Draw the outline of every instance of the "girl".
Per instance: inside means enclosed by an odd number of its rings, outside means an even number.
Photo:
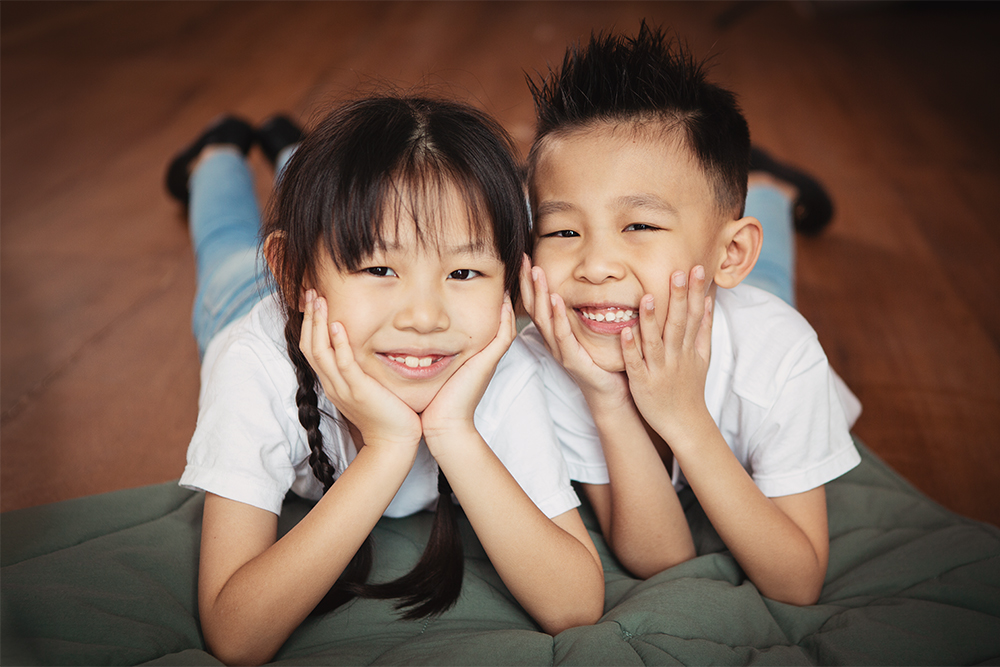
[[[264,233],[263,254],[272,272],[277,294],[258,298],[255,283],[257,213],[245,159],[254,131],[237,118],[218,122],[173,162],[167,185],[184,202],[190,164],[190,222],[200,275],[194,326],[204,354],[199,416],[181,485],[206,491],[199,582],[200,618],[208,647],[225,663],[261,663],[270,659],[311,610],[336,606],[354,597],[396,598],[407,619],[442,613],[455,602],[461,589],[462,556],[451,497],[454,493],[502,580],[530,615],[549,633],[598,620],[603,608],[603,572],[595,548],[575,508],[578,503],[558,448],[532,356],[515,336],[509,293],[515,288],[528,225],[523,192],[508,135],[484,114],[458,103],[386,96],[349,103],[334,111],[300,144],[282,171],[289,150],[279,138],[297,139],[286,121],[262,127],[258,139],[281,173]],[[436,506],[437,514],[427,548],[412,572],[395,581],[376,585],[365,582],[372,556],[368,536],[380,516],[403,517]],[[319,501],[289,533],[277,540],[277,515],[287,490]]]

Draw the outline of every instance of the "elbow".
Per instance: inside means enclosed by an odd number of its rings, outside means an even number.
[[[585,605],[574,605],[561,610],[561,613],[555,614],[538,623],[546,634],[554,636],[565,630],[581,626],[592,625],[598,622],[603,614],[603,594],[601,599]]]
[[[645,580],[663,571],[692,559],[696,556],[693,545],[689,548],[683,548],[668,552],[653,553],[640,551],[635,553],[620,553],[616,554],[620,562],[633,576]]]
[[[202,631],[209,652],[218,660],[226,665],[239,665],[254,666],[264,664],[271,660],[277,652],[277,648],[270,649],[244,637],[240,637],[231,632],[227,632],[222,628],[216,627],[202,619]]]

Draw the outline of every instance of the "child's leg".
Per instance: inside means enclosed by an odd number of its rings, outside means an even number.
[[[793,218],[793,200],[789,193],[775,185],[751,179],[746,202],[746,215],[758,218],[763,228],[763,245],[757,264],[744,282],[775,294],[794,307],[795,303],[794,277],[795,273],[795,244]]]
[[[226,148],[209,148],[198,162],[190,177],[189,221],[197,268],[197,288],[193,314],[193,327],[201,356],[212,337],[228,324],[246,313],[268,293],[266,266],[258,250],[261,217],[255,196],[252,176],[245,158],[238,150]]]

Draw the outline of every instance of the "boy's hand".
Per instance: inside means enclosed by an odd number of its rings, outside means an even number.
[[[316,373],[327,396],[337,408],[361,433],[366,444],[389,444],[415,447],[419,442],[422,433],[420,417],[398,397],[362,370],[355,358],[346,332],[339,322],[327,323],[328,312],[325,299],[317,296],[313,290],[308,290],[299,347]]]
[[[673,433],[707,411],[704,395],[706,378],[710,359],[713,309],[711,297],[707,296],[704,267],[695,265],[688,276],[679,270],[672,275],[666,321],[661,332],[657,324],[653,296],[647,293],[639,302],[639,341],[630,327],[622,331],[622,347],[631,393],[636,405],[647,422],[670,444],[675,440]]]
[[[436,456],[435,447],[442,436],[457,433],[467,429],[475,430],[473,419],[475,411],[495,371],[497,365],[512,343],[516,335],[516,326],[510,296],[505,296],[497,334],[485,348],[464,362],[444,384],[420,416],[424,437],[432,454]]]
[[[529,256],[525,255],[522,264],[520,284],[523,303],[528,314],[534,322],[551,354],[574,379],[589,401],[596,399],[609,400],[611,406],[619,406],[628,399],[628,381],[624,374],[608,372],[598,367],[584,347],[578,341],[571,329],[564,301],[559,295],[549,293],[544,272],[540,267],[532,267]]]

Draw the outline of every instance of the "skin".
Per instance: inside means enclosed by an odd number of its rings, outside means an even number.
[[[412,220],[401,220],[399,235],[358,272],[341,272],[327,256],[321,257],[314,281],[303,284],[301,349],[318,376],[326,394],[347,421],[359,453],[327,493],[294,529],[277,541],[277,517],[269,512],[208,493],[205,506],[199,587],[199,606],[203,631],[212,653],[226,663],[257,664],[269,660],[330,588],[391,501],[412,466],[421,436],[444,472],[491,561],[510,591],[546,632],[554,634],[570,627],[596,622],[603,611],[604,585],[600,558],[575,508],[549,520],[530,500],[475,429],[472,416],[499,361],[515,336],[512,308],[503,288],[503,267],[493,252],[472,250],[463,208],[453,192],[441,205],[436,246],[417,243]],[[429,366],[407,367],[406,356],[433,361]],[[265,248],[269,258],[283,239],[271,236]]]
[[[691,534],[668,473],[675,458],[712,523],[751,580],[767,597],[799,605],[816,603],[825,575],[829,553],[824,488],[779,498],[766,498],[733,455],[706,407],[704,389],[710,359],[713,296],[718,286],[729,288],[739,284],[755,265],[761,242],[760,222],[750,217],[736,219],[720,211],[704,172],[677,135],[654,130],[605,124],[546,139],[537,157],[531,187],[536,239],[532,268],[527,257],[522,272],[522,293],[526,307],[554,356],[581,385],[601,437],[611,482],[607,485],[584,485],[607,539],[624,566],[645,578],[695,555]]]

